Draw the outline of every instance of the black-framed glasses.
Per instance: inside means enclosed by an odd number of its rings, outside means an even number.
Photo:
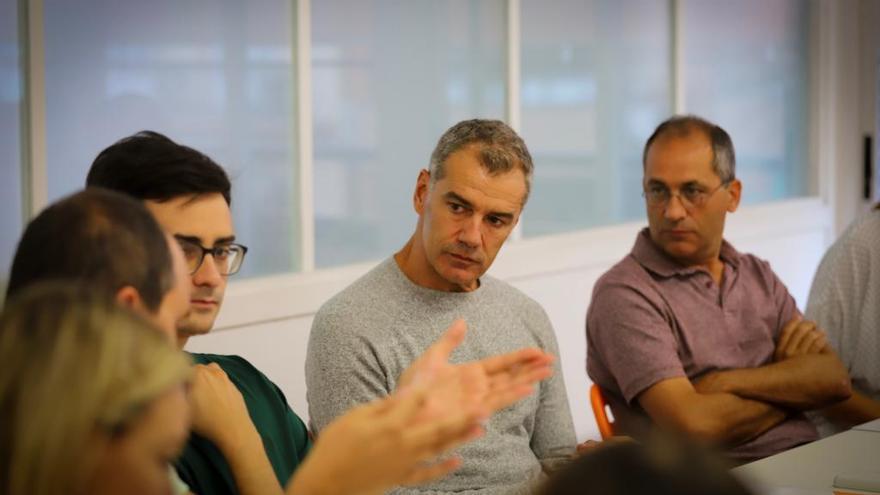
[[[195,274],[203,263],[206,255],[211,254],[214,263],[220,275],[232,275],[238,272],[241,266],[248,249],[246,246],[236,243],[223,244],[207,248],[189,239],[178,236],[175,237],[182,249],[190,275]]]
[[[650,184],[644,189],[642,194],[645,198],[648,205],[652,207],[664,207],[671,201],[672,197],[677,196],[683,207],[689,211],[702,208],[715,193],[724,187],[730,184],[731,181],[724,181],[718,186],[710,190],[698,184],[687,184],[679,190],[674,192],[662,184]]]

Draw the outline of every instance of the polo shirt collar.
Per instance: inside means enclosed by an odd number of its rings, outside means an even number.
[[[651,240],[649,229],[646,227],[639,232],[631,252],[634,259],[643,267],[659,276],[668,278],[678,275],[689,275],[698,272],[705,272],[704,267],[682,266],[671,259]],[[738,268],[741,255],[736,249],[725,240],[722,240],[720,255],[721,260],[727,265],[734,269]]]

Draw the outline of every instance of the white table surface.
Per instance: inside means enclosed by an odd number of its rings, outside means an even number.
[[[854,430],[867,431],[880,432],[880,418],[854,427],[853,428]]]
[[[732,473],[754,487],[759,493],[776,495],[789,494],[831,494],[834,476],[841,473],[880,473],[880,432],[876,431],[852,429],[781,453],[770,457],[735,468]]]

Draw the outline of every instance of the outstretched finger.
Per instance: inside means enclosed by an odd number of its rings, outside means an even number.
[[[418,384],[431,376],[448,363],[449,358],[453,351],[463,342],[467,329],[466,323],[461,319],[456,319],[447,329],[442,336],[438,339],[402,373],[398,385],[402,387]]]
[[[490,377],[490,388],[493,389],[521,385],[530,385],[547,378],[553,374],[553,369],[549,364],[539,363],[534,363],[512,370],[508,373],[496,373]]]
[[[467,330],[467,325],[463,319],[456,319],[447,329],[441,337],[427,349],[426,354],[430,354],[433,358],[442,360],[444,362],[448,361],[451,354],[464,340]]]
[[[508,353],[502,355],[494,356],[481,360],[480,363],[487,374],[492,375],[498,373],[510,372],[518,368],[535,363],[549,364],[555,359],[552,355],[537,348],[525,348]]]

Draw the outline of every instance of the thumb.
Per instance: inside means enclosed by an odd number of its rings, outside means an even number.
[[[432,360],[436,360],[446,362],[449,358],[454,350],[463,342],[467,331],[467,325],[463,319],[456,319],[447,329],[441,337],[430,347],[426,353],[431,355]]]

